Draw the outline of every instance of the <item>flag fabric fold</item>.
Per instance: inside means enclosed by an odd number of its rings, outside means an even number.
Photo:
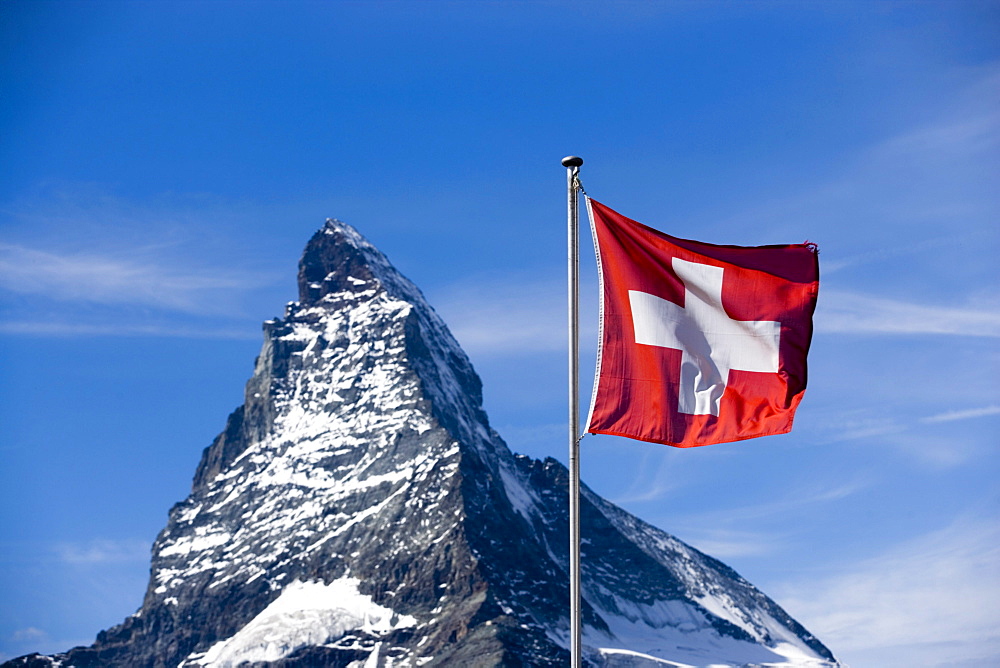
[[[601,285],[600,348],[587,431],[682,447],[707,445],[789,432],[807,383],[806,360],[812,334],[812,319],[818,292],[818,258],[814,244],[747,247],[714,245],[672,237],[632,220],[587,197],[586,201],[593,233]]]

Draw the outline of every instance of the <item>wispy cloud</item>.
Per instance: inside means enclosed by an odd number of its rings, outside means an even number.
[[[16,642],[34,642],[46,639],[48,635],[44,630],[34,627],[26,627],[28,628],[18,629],[11,634],[10,639]]]
[[[764,503],[722,507],[711,510],[680,515],[672,512],[669,517],[670,532],[700,550],[716,558],[727,559],[746,559],[786,553],[795,539],[796,527],[788,518],[797,513],[807,516],[811,513],[822,513],[820,505],[836,503],[870,486],[866,477],[860,475],[853,480],[842,481],[831,484],[802,484],[789,488],[778,498]],[[658,475],[646,481],[646,488],[651,494],[642,498],[637,492],[628,502],[653,500],[664,497],[673,490],[665,480],[672,479]]]
[[[613,500],[616,504],[621,505],[650,502],[661,499],[682,485],[663,475],[647,476],[642,479],[637,478],[629,489]]]
[[[794,514],[816,512],[819,506],[838,502],[868,487],[871,483],[864,475],[858,475],[855,479],[827,484],[799,484],[784,491],[779,498],[764,503],[722,507],[711,510],[682,515],[670,514],[671,532],[697,548],[715,557],[727,559],[763,556],[782,552],[788,548],[790,537],[788,518]],[[650,492],[648,499],[635,494],[632,498],[642,501],[655,499],[653,492],[660,492],[659,498],[673,490],[669,487],[659,488],[665,479],[661,474],[647,480],[646,487]],[[759,528],[774,520],[780,520],[778,530]]]
[[[289,296],[276,291],[282,277],[273,258],[259,250],[272,240],[260,219],[268,214],[244,203],[221,201],[214,197],[164,195],[139,202],[116,196],[97,185],[41,184],[37,190],[10,202],[0,202],[0,321],[0,335],[117,337],[136,336],[243,339],[259,335],[255,323],[272,314],[271,309],[261,314],[260,300],[266,296],[271,304],[279,305]]]
[[[936,334],[966,336],[1000,337],[1000,312],[987,306],[972,305],[964,308],[948,307],[906,302],[839,290],[828,290],[823,292],[821,305],[815,316],[817,333],[888,334],[906,335],[913,334]]]
[[[931,425],[1000,414],[997,406],[948,412],[924,417],[897,409],[868,408],[827,414],[817,425],[819,442],[828,444],[857,441],[867,450],[873,447],[897,452],[908,464],[940,471],[962,465],[974,458],[992,457],[994,438],[978,430],[966,431],[950,428],[946,432]]]
[[[690,517],[684,522],[690,526],[717,526],[785,515],[792,511],[799,511],[810,506],[838,501],[854,494],[868,487],[870,483],[864,476],[859,475],[854,480],[842,481],[831,484],[803,484],[792,487],[780,498],[765,503],[722,509]]]
[[[134,249],[127,254],[105,255],[89,252],[56,252],[0,242],[0,288],[10,292],[58,301],[112,305],[136,305],[195,314],[211,313],[226,309],[228,295],[261,285],[261,277],[248,274],[169,265],[145,249]]]
[[[243,327],[189,326],[154,324],[124,323],[116,324],[97,324],[85,322],[63,321],[24,321],[0,322],[0,334],[63,337],[113,336],[118,337],[160,337],[194,339],[257,340],[261,338],[259,329],[251,326]]]
[[[679,451],[672,449],[659,449],[644,447],[635,449],[633,454],[638,460],[631,483],[625,490],[610,499],[615,503],[622,506],[646,503],[662,499],[684,486],[691,476],[681,473],[692,466],[692,460],[679,455]],[[605,436],[602,440],[612,438]]]
[[[758,225],[775,231],[813,229],[822,250],[846,239],[843,248],[866,248],[865,252],[852,252],[849,264],[947,248],[972,237],[996,236],[990,231],[997,207],[995,164],[1000,138],[1000,115],[990,108],[992,94],[973,95],[932,124],[900,133],[857,153],[846,170],[833,177],[746,209],[729,221],[733,225]],[[822,255],[823,274],[839,269],[841,260],[830,261]],[[945,230],[954,230],[954,234],[941,234]]]
[[[847,268],[873,263],[884,263],[897,258],[914,256],[929,252],[939,253],[944,249],[951,249],[972,244],[989,244],[995,235],[992,231],[980,229],[958,231],[947,235],[936,236],[907,243],[900,243],[857,252],[853,254],[830,258],[824,256],[821,261],[822,273],[824,279]],[[956,216],[961,215],[956,211]]]
[[[136,539],[94,539],[86,542],[68,542],[57,544],[55,549],[58,559],[64,563],[81,565],[132,562],[144,562],[149,560],[150,545],[147,541]]]
[[[475,355],[545,352],[566,349],[566,290],[564,281],[545,279],[534,280],[523,276],[480,276],[473,277],[434,296],[435,307],[447,321],[451,330],[468,353]]]
[[[844,441],[884,437],[905,432],[908,427],[892,415],[881,414],[868,409],[853,410],[827,416],[825,423],[819,426],[828,442]]]
[[[1000,415],[1000,406],[988,406],[986,407],[946,412],[922,418],[920,422],[929,423],[951,422],[954,421],[971,419],[995,415]]]
[[[994,519],[962,519],[945,528],[914,539],[876,557],[853,564],[832,575],[772,587],[770,592],[792,615],[826,642],[841,659],[856,666],[874,665],[890,667],[914,666],[995,665],[1000,658],[1000,602],[995,595],[1000,588],[1000,522]]]
[[[971,156],[989,154],[1000,146],[1000,113],[986,101],[1000,86],[1000,72],[990,72],[970,88],[969,93],[974,94],[976,99],[970,99],[962,104],[962,114],[897,135],[884,142],[873,151],[873,155],[893,159],[898,157],[911,158],[915,156],[933,157],[935,163],[951,159],[966,160]]]
[[[701,531],[696,534],[686,533],[685,540],[701,551],[716,558],[728,559],[765,556],[783,550],[787,539],[786,537],[770,533],[729,529],[711,529]]]

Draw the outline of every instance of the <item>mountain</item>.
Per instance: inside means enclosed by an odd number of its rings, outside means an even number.
[[[569,660],[567,471],[560,462],[515,456],[489,424],[482,406],[481,383],[462,349],[416,287],[393,268],[385,256],[348,225],[331,219],[310,239],[298,267],[299,300],[288,305],[283,318],[264,322],[264,342],[245,392],[245,403],[229,416],[224,430],[204,452],[189,497],[171,508],[168,523],[153,544],[150,582],[141,607],[121,624],[100,633],[93,644],[50,657],[33,655],[9,661],[5,666],[107,666],[193,668],[199,666],[329,666],[363,668],[386,666],[566,666]],[[586,659],[589,666],[838,666],[830,651],[765,595],[724,565],[584,489],[582,494],[583,582]]]

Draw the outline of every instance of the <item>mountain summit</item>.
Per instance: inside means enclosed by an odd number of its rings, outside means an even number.
[[[107,666],[192,668],[198,666],[331,666],[361,668],[388,666],[566,666],[569,660],[567,470],[557,461],[514,456],[490,425],[482,406],[481,383],[466,355],[417,288],[351,226],[330,219],[309,241],[298,267],[299,301],[288,304],[284,317],[264,322],[264,342],[241,406],[229,416],[224,430],[204,452],[189,497],[171,508],[168,523],[153,544],[150,582],[140,609],[121,624],[99,634],[94,644],[51,657],[33,655],[13,660],[4,666]],[[590,666],[838,666],[830,651],[765,595],[724,565],[584,489],[582,507],[585,656]]]

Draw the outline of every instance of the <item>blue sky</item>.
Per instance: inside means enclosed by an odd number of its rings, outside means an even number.
[[[239,402],[261,341],[260,325],[295,297],[295,266],[305,241],[330,216],[354,224],[426,293],[470,354],[483,379],[490,419],[515,451],[565,460],[565,176],[560,157],[581,154],[586,191],[626,215],[679,237],[744,245],[814,241],[821,247],[821,286],[807,395],[790,435],[686,451],[594,435],[582,441],[583,480],[599,493],[735,567],[854,666],[979,666],[1000,660],[1000,430],[998,252],[1000,104],[1000,5],[994,2],[545,2],[137,3],[4,0],[0,8],[0,452],[0,658],[84,644],[137,609],[146,583],[149,547],[172,505],[186,496],[199,457]],[[596,338],[596,279],[591,250],[584,248],[583,376],[592,372]]]

